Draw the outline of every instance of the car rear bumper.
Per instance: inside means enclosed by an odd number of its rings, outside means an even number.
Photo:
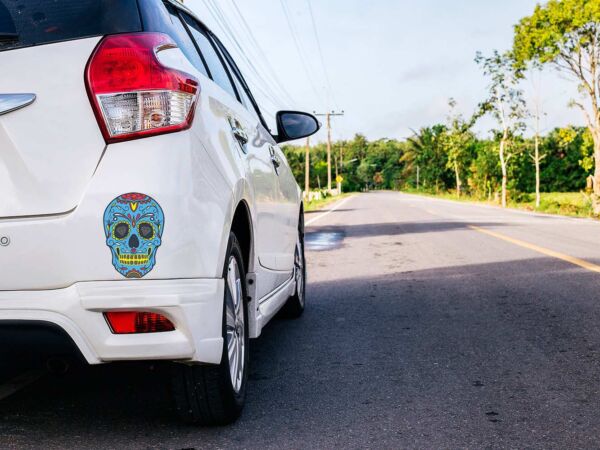
[[[132,280],[77,283],[63,289],[28,291],[0,291],[0,322],[33,321],[49,323],[59,327],[67,333],[89,364],[126,360],[173,360],[217,364],[221,362],[222,348],[222,326],[224,281],[220,279],[183,279],[179,280]],[[104,317],[103,311],[130,310],[155,312],[165,315],[174,323],[176,330],[169,332],[128,335],[116,335],[112,333]]]

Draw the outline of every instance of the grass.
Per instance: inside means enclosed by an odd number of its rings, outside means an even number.
[[[550,214],[554,214],[581,217],[594,217],[590,199],[585,193],[575,192],[561,193],[557,192],[555,193],[541,193],[540,208],[535,208],[535,195],[530,194],[519,202],[509,202],[510,206],[525,210],[542,212]]]
[[[550,193],[541,193],[540,205],[539,209],[535,207],[535,194],[520,194],[518,199],[509,199],[508,207],[511,208],[550,214],[579,217],[594,218],[590,197],[582,192],[552,192]],[[486,200],[462,194],[458,199],[455,193],[447,192],[436,194],[412,190],[409,193],[412,193],[451,200],[485,204],[499,206],[497,202]]]
[[[330,196],[323,198],[319,200],[315,200],[305,203],[304,208],[306,212],[315,211],[322,209],[331,204],[349,196],[353,193],[344,193],[337,196]]]

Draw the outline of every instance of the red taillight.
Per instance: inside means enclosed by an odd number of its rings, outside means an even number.
[[[175,328],[171,321],[161,314],[148,312],[123,311],[105,312],[104,313],[111,330],[115,334],[151,333],[173,331]]]
[[[188,129],[192,122],[198,91],[198,80],[188,74],[162,65],[156,55],[159,51],[177,47],[169,36],[159,33],[137,33],[108,36],[102,40],[90,58],[86,70],[86,84],[91,101],[102,132],[107,142],[113,142]]]

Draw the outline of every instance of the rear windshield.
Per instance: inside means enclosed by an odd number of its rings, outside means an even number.
[[[0,51],[80,38],[123,32],[133,32],[142,30],[140,17],[136,0],[0,0]]]

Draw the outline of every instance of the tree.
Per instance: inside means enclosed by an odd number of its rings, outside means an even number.
[[[593,142],[589,130],[585,127],[567,127],[565,128],[557,128],[548,133],[542,142],[543,151],[547,156],[541,169],[544,181],[544,190],[548,191],[563,192],[583,190],[586,186],[586,179],[590,174],[593,167]]]
[[[529,63],[550,64],[573,77],[577,80],[582,97],[579,101],[572,100],[571,105],[578,107],[582,112],[592,136],[594,145],[594,179],[592,196],[594,213],[600,215],[600,70],[600,3],[596,0],[551,0],[543,6],[538,5],[531,16],[523,18],[515,28],[513,51],[517,68],[524,69]]]
[[[469,181],[469,186],[475,193],[477,197],[492,200],[492,193],[496,192],[501,179],[498,158],[498,153],[496,143],[488,140],[482,141],[479,140],[474,142],[474,148],[475,158],[473,159],[469,168],[470,176]]]
[[[513,155],[510,146],[512,136],[524,128],[523,120],[526,115],[525,103],[522,91],[519,87],[519,75],[514,69],[514,62],[509,54],[501,54],[496,50],[491,57],[484,57],[481,53],[477,53],[476,62],[481,65],[485,76],[490,77],[489,92],[489,98],[481,104],[481,111],[491,113],[501,126],[500,130],[495,133],[499,139],[499,156],[502,173],[502,208],[507,206],[508,163]]]
[[[470,151],[474,136],[471,129],[477,117],[474,117],[467,122],[456,110],[456,101],[450,98],[449,102],[450,112],[448,118],[448,126],[447,130],[441,137],[441,145],[447,155],[447,162],[446,167],[454,172],[457,198],[460,198],[462,185],[462,174],[469,163],[471,158]]]
[[[548,155],[544,154],[540,154],[540,144],[541,136],[540,125],[541,117],[543,114],[542,109],[541,86],[541,80],[534,81],[532,75],[532,81],[534,85],[534,101],[533,116],[534,138],[534,152],[531,156],[534,164],[536,178],[535,178],[536,208],[540,207],[541,198],[540,187],[541,182],[540,177],[541,173],[540,168],[540,162]]]
[[[439,190],[441,185],[446,187],[447,156],[442,147],[442,136],[447,131],[444,125],[438,124],[431,127],[426,127],[422,128],[407,140],[407,146],[401,160],[404,165],[404,176],[407,177],[416,173],[418,169],[420,175],[420,179],[424,188],[428,189],[434,186],[436,194]]]

